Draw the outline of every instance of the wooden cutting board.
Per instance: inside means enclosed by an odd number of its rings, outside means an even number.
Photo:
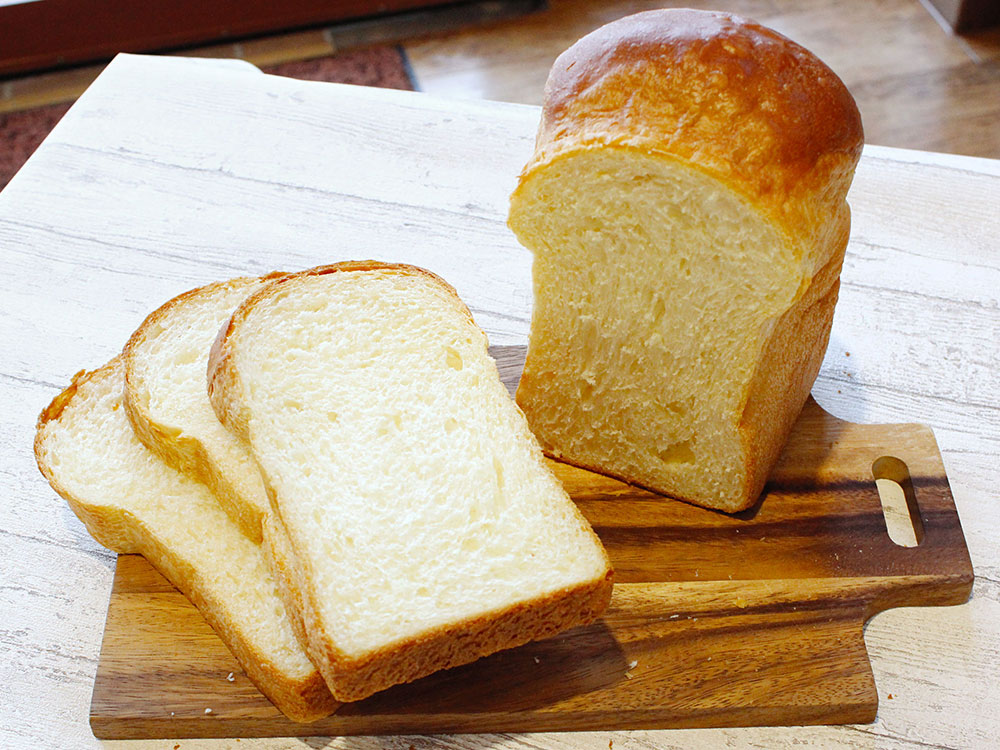
[[[871,722],[879,702],[862,633],[869,617],[891,607],[959,604],[969,597],[974,573],[939,452],[931,430],[921,425],[853,425],[832,417],[809,400],[758,505],[734,517],[666,499],[609,478],[555,462],[549,463],[602,539],[617,571],[612,605],[600,622],[449,670],[342,707],[330,718],[306,726],[286,720],[255,688],[194,607],[138,555],[122,555],[118,561],[91,708],[91,725],[97,737],[104,739],[585,730]],[[918,546],[901,548],[889,538],[874,475],[900,483],[911,509]],[[523,361],[523,347],[493,349],[505,381],[513,387]]]

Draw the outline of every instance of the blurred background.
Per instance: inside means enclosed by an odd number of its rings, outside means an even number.
[[[1000,159],[1000,0],[721,0],[672,3],[629,0],[497,0],[451,3],[434,0],[286,0],[282,3],[183,0],[137,3],[127,0],[0,0],[0,186],[4,185],[72,103],[117,51],[241,58],[277,75],[415,90],[438,96],[539,104],[546,75],[555,57],[582,35],[616,18],[648,9],[677,6],[729,11],[751,17],[805,45],[834,69],[851,89],[862,111],[867,143]]]

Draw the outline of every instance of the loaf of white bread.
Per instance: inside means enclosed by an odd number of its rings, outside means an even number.
[[[435,275],[414,267],[365,261],[319,268],[273,280],[244,300],[218,336],[209,365],[209,394],[220,421],[243,440],[258,466],[272,504],[264,524],[265,543],[288,609],[310,656],[338,700],[358,700],[383,688],[592,621],[607,607],[613,573],[602,545],[548,467],[523,417],[501,383],[485,337],[453,289]]]
[[[260,546],[250,541],[227,516],[206,486],[171,469],[136,440],[122,407],[124,367],[119,357],[97,371],[79,373],[68,388],[57,396],[40,416],[35,441],[36,460],[44,476],[66,501],[98,542],[119,553],[140,553],[196,605],[260,690],[286,715],[297,721],[311,721],[327,715],[337,706],[322,678],[297,641]]]
[[[846,196],[863,144],[862,126],[856,104],[840,79],[810,52],[776,32],[734,15],[690,10],[656,10],[618,20],[581,39],[557,59],[549,75],[535,150],[511,198],[509,226],[533,255],[534,306],[529,348],[516,399],[545,451],[556,458],[705,506],[731,512],[749,507],[759,495],[814,382],[827,345],[850,225]]]

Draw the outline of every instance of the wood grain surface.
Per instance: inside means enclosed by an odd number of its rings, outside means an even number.
[[[616,588],[609,610],[599,622],[385,691],[358,703],[343,705],[333,716],[308,726],[289,722],[255,689],[197,611],[140,557],[126,554],[118,559],[91,710],[91,725],[99,738],[207,737],[649,729],[688,727],[872,722],[879,702],[863,638],[863,626],[870,616],[889,607],[958,604],[966,600],[973,586],[973,569],[932,431],[920,425],[853,425],[830,416],[810,399],[759,502],[746,512],[728,515],[674,501],[585,470],[549,460],[550,465],[604,542],[616,571]],[[875,480],[888,460],[917,508],[921,541],[916,547],[902,548],[890,540]],[[521,346],[492,349],[512,391],[525,356]]]
[[[629,14],[662,7],[684,7],[730,12],[750,17],[786,35],[813,51],[843,79],[860,107],[867,143],[1000,158],[1000,64],[1000,36],[998,28],[960,36],[943,29],[926,6],[931,0],[801,0],[792,3],[761,0],[551,0],[544,11],[508,21],[407,42],[404,47],[415,74],[418,90],[441,96],[540,104],[545,80],[555,58],[580,37],[602,25]]]
[[[434,735],[329,738],[99,742],[90,730],[89,713],[116,558],[97,544],[37,472],[30,449],[37,414],[81,367],[95,367],[112,357],[151,309],[187,289],[218,279],[365,257],[421,264],[453,283],[495,345],[525,345],[531,308],[530,259],[505,226],[508,194],[531,151],[539,114],[536,108],[297,81],[263,75],[244,63],[123,56],[109,66],[0,195],[0,251],[7,279],[0,297],[0,470],[6,495],[0,506],[0,747],[143,750],[303,750],[307,748],[497,750],[641,750],[696,747],[752,748],[853,747],[903,749],[992,747],[1000,731],[1000,546],[996,541],[1000,520],[1000,245],[1000,161],[867,146],[851,190],[852,230],[831,341],[813,396],[826,411],[854,423],[917,422],[933,426],[976,573],[972,598],[961,607],[896,607],[874,617],[863,631],[880,700],[875,723],[837,726]]]

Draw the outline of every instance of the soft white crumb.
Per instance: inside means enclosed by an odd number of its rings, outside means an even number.
[[[210,708],[206,708],[204,711],[205,714],[210,714],[212,713],[212,709]]]
[[[540,661],[539,657],[535,656],[534,658],[533,656],[534,663],[538,664]]]
[[[227,677],[227,681],[232,682],[236,681],[235,680],[234,673],[230,672]]]
[[[671,616],[668,619],[674,620],[672,619],[677,619],[680,615],[678,614],[669,615]]]
[[[637,665],[637,660],[633,660],[633,661],[629,663],[628,668],[629,670],[634,669]]]
[[[170,715],[173,716],[175,715],[175,712],[170,712]]]

